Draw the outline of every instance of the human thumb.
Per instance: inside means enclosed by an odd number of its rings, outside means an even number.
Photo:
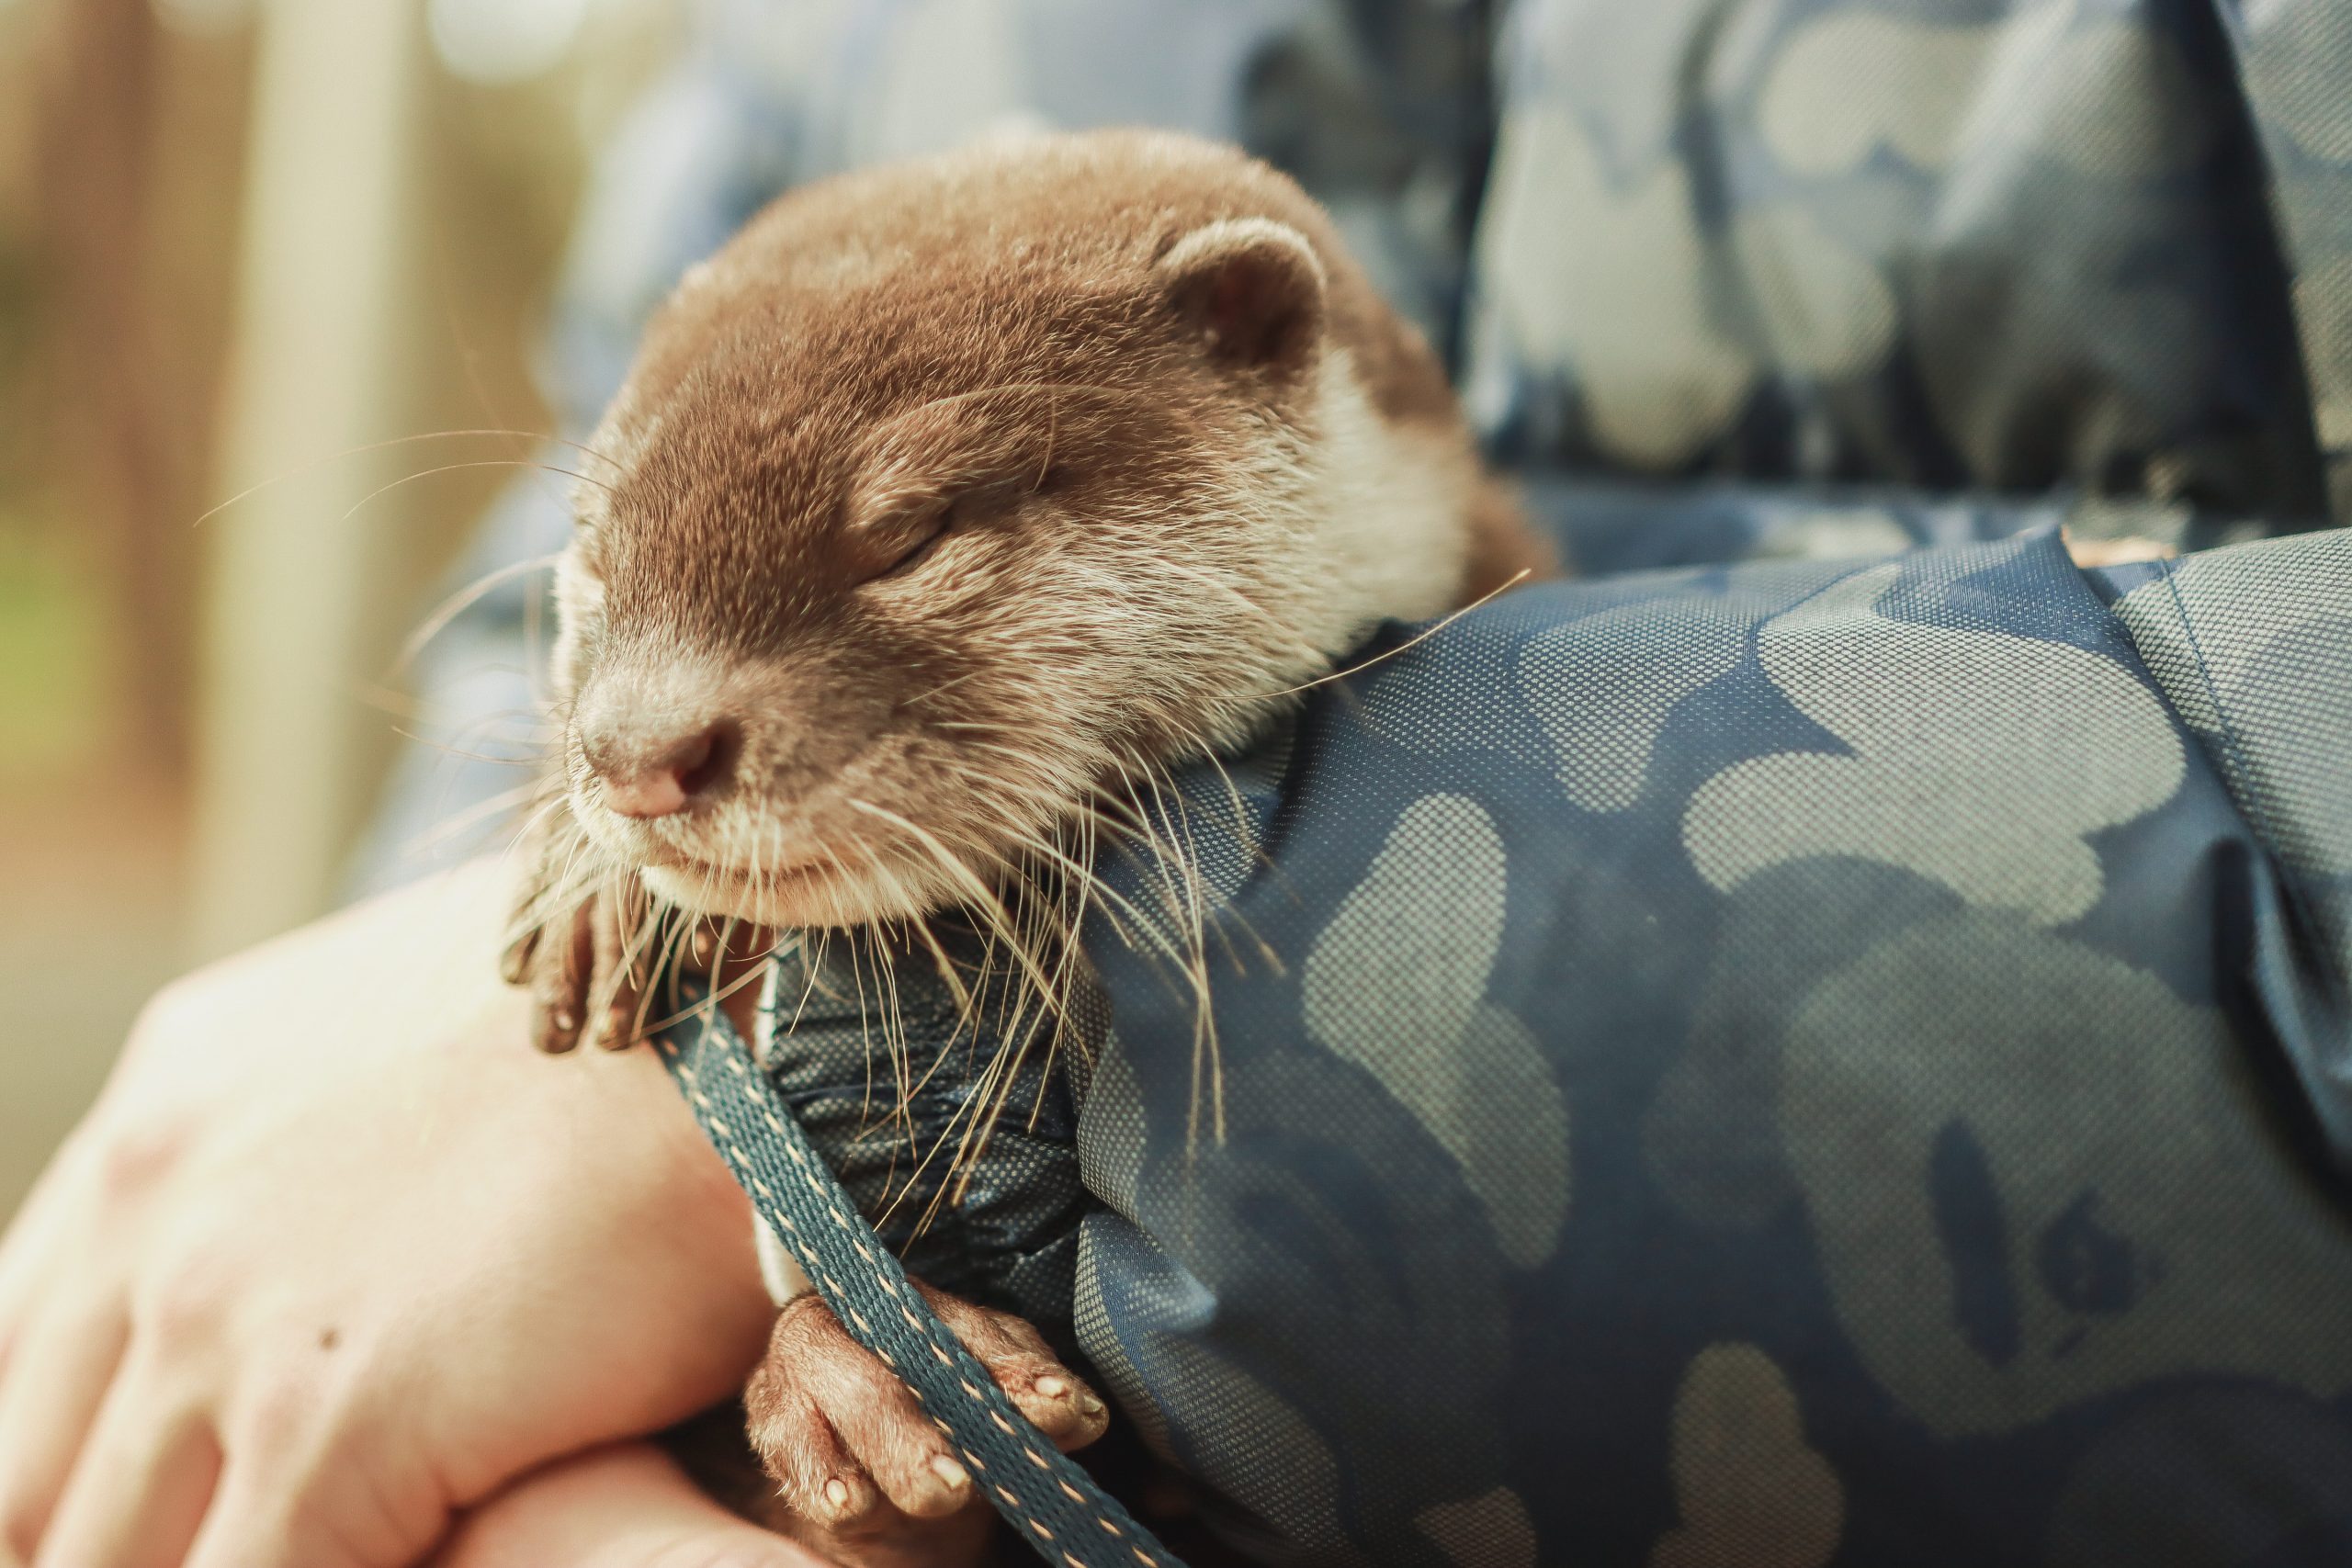
[[[434,1563],[434,1568],[832,1568],[825,1560],[794,1542],[744,1522],[698,1490],[666,1455],[649,1444],[634,1443],[566,1459],[535,1473],[469,1513]]]

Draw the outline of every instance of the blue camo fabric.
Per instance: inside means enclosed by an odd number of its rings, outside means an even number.
[[[1338,1563],[2246,1564],[2352,1562],[2352,1227],[2294,1089],[2343,1072],[2352,902],[2352,536],[2338,531],[2198,555],[2131,588],[2085,579],[2050,534],[1860,562],[1767,565],[1534,588],[1489,606],[1326,694],[1248,779],[1248,836],[1206,862],[1225,1138],[1192,1138],[1193,1036],[1149,949],[1094,944],[1114,1023],[1080,1097],[1078,1151],[1095,1212],[1081,1224],[1076,1292],[1081,1346],[1149,1432],[1280,1543],[1265,1555]],[[1194,777],[1182,812],[1196,838],[1235,820],[1221,778]],[[1150,866],[1122,882],[1139,907],[1173,874]]]
[[[2235,518],[2320,515],[2328,489],[2303,365],[2352,367],[2351,292],[2328,280],[2352,244],[2352,207],[2342,186],[2286,205],[2292,231],[2267,198],[2274,160],[2305,146],[2277,125],[2352,124],[2343,77],[2313,65],[2275,91],[2234,51],[2236,6],[2132,0],[1656,1],[1527,0],[1507,24],[1499,138],[1478,234],[1464,389],[1498,454],[1547,479],[1623,474],[1908,489],[1913,505],[1951,491],[2052,492],[2156,512],[2191,543],[2213,543]],[[2301,21],[2247,23],[2272,53],[2352,49],[2352,22],[2338,6],[2286,1],[2245,10]],[[1674,494],[1660,498],[1640,548],[1651,559],[1692,525]],[[1586,571],[1618,568],[1618,527],[1576,553]],[[1738,547],[1707,519],[1685,546],[1696,559]],[[2328,229],[2333,243],[2284,251],[2281,233]],[[1574,504],[1552,510],[1574,544],[1587,530]],[[1887,519],[1922,543],[1929,538],[1900,505]]]
[[[786,961],[800,1021],[768,1066],[806,1126],[920,1276],[1026,1313],[1084,1355],[1145,1441],[1200,1482],[1221,1534],[1264,1562],[1673,1568],[2304,1568],[2352,1562],[2352,7],[2326,0],[1524,0],[1503,15],[1455,1],[831,0],[793,7],[723,4],[614,147],[589,208],[548,361],[555,400],[583,423],[616,383],[643,311],[775,188],[1023,118],[1072,126],[1142,118],[1241,140],[1297,172],[1458,366],[1473,413],[1580,576],[1513,592],[1420,641],[1394,627],[1257,752],[1182,778],[1162,835],[1188,853],[1106,858],[1136,943],[1097,926],[1075,1052],[1034,1052],[967,1199],[913,1235],[912,1152],[969,1113],[993,1039],[965,1036],[926,964],[898,966],[909,1056],[940,1067],[895,1123],[843,942]],[[510,705],[480,667],[514,657],[525,598],[481,604],[437,676],[456,712]],[[522,491],[487,532],[480,567],[545,550],[564,520]],[[2181,560],[2078,571],[2053,533],[2185,545]],[[1207,1050],[1172,952],[1211,976],[1214,1055]],[[391,813],[439,803],[418,772]]]

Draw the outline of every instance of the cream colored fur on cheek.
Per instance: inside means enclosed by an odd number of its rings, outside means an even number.
[[[1397,426],[1374,408],[1344,351],[1328,349],[1317,370],[1317,397],[1305,427],[1313,434],[1270,437],[1256,472],[1237,491],[1233,508],[1243,516],[1254,511],[1250,558],[1227,567],[1288,636],[1268,641],[1264,628],[1240,627],[1244,640],[1261,640],[1260,669],[1235,669],[1203,731],[1220,750],[1241,742],[1296,700],[1292,688],[1322,677],[1383,620],[1425,620],[1453,606],[1468,558],[1465,509],[1477,479],[1475,457],[1461,440]]]
[[[1464,516],[1477,477],[1472,455],[1459,444],[1398,427],[1373,408],[1346,354],[1334,350],[1323,362],[1321,409],[1322,435],[1316,455],[1320,525],[1315,549],[1299,564],[1317,579],[1299,583],[1302,604],[1321,604],[1326,619],[1309,637],[1336,654],[1345,650],[1384,618],[1420,621],[1452,607],[1465,569],[1468,543]]]

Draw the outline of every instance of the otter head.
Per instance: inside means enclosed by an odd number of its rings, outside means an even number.
[[[673,903],[771,925],[840,925],[912,914],[978,895],[1080,812],[1095,793],[1187,753],[1238,742],[1385,615],[1426,615],[1450,604],[1462,573],[1458,524],[1397,463],[1356,367],[1366,321],[1393,353],[1399,329],[1338,252],[1320,212],[1285,179],[1234,152],[1182,139],[1125,134],[1032,140],[818,185],[786,197],[688,281],[657,318],[602,429],[561,578],[558,672],[570,806],[593,840]],[[1468,461],[1450,434],[1423,468]],[[1417,518],[1392,526],[1401,488]]]

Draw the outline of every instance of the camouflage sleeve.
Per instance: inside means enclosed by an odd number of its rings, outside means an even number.
[[[1150,1438],[1214,1487],[1239,1540],[1323,1562],[1915,1565],[2321,1562],[2352,1553],[2352,1051],[2346,1002],[2352,939],[2352,534],[2309,534],[2086,579],[2048,532],[1868,561],[1776,563],[1528,590],[1494,604],[1327,693],[1243,784],[1250,841],[1204,854],[1225,1136],[1195,1138],[1194,1036],[1148,952],[1096,940],[1111,1027],[1079,1109],[1080,1165],[1102,1209],[1082,1224],[1076,1296],[1080,1342]],[[1234,819],[1215,775],[1195,780],[1194,840]]]

